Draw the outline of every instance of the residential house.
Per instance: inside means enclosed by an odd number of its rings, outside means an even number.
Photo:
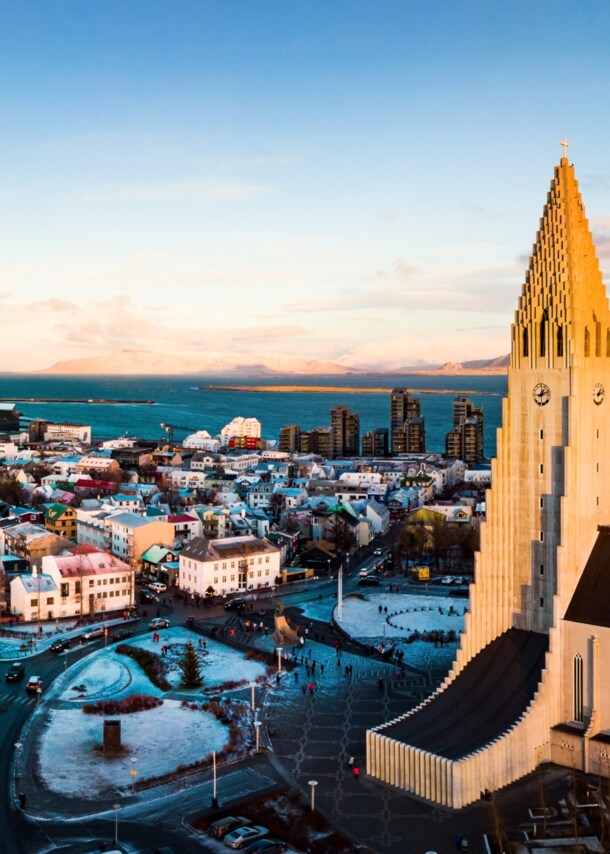
[[[169,522],[155,520],[132,513],[119,513],[108,517],[106,523],[110,531],[110,551],[116,556],[127,562],[130,566],[141,565],[142,554],[154,544],[160,544],[172,549],[174,545],[174,525]]]
[[[77,521],[77,513],[75,509],[64,504],[60,503],[54,503],[46,509],[44,516],[44,525],[47,530],[54,534],[65,537],[69,540],[76,541]]]
[[[4,527],[0,527],[0,553],[9,553],[28,560],[31,566],[38,566],[44,556],[58,554],[62,551],[74,545],[71,541],[64,537],[51,533],[44,527],[25,522]]]

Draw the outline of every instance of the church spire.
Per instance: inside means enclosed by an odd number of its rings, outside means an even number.
[[[568,143],[565,137],[561,143],[564,155],[555,170],[533,249],[512,330],[511,367],[542,369],[564,368],[584,358],[610,356],[610,318],[605,290],[574,169],[566,155]]]

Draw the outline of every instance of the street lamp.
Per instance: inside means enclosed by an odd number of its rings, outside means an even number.
[[[115,835],[114,842],[115,846],[118,847],[118,817],[120,808],[120,804],[114,804],[113,808],[115,811],[115,832],[114,837]]]
[[[258,721],[258,720],[254,722],[256,738],[256,752],[258,755],[260,748],[260,733],[261,721]]]
[[[319,782],[315,780],[311,780],[307,782],[310,787],[310,807],[312,812],[315,811],[315,789]]]
[[[64,651],[64,672],[68,671],[67,670],[68,654],[68,652],[67,647]]]
[[[216,761],[216,754],[214,750],[213,755],[213,792],[212,801],[211,805],[212,809],[218,809],[217,790],[217,784]]]
[[[337,601],[338,605],[337,610],[337,614],[338,622],[341,623],[342,619],[342,609],[343,587],[343,570],[342,563],[339,561],[338,575],[337,579],[338,583],[337,594]]]
[[[256,684],[252,683],[251,688],[251,711],[254,712],[255,710],[255,685]]]
[[[130,774],[132,779],[132,795],[135,795],[135,790],[136,778],[138,773],[136,767],[137,760],[137,756],[133,756],[131,759],[132,766],[130,770]]]
[[[277,668],[278,666],[278,673],[282,672],[281,671],[281,659],[282,649],[281,647],[277,647],[276,649],[278,661]]]

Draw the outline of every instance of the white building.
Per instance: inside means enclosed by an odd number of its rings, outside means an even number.
[[[87,444],[91,444],[92,432],[92,427],[83,425],[68,423],[58,424],[48,424],[44,436],[44,442],[63,441],[75,441]]]
[[[11,615],[22,615],[25,622],[98,614],[107,611],[123,611],[133,603],[134,590],[133,571],[127,564],[104,551],[93,551],[83,554],[73,554],[58,556],[47,556],[42,559],[42,573],[17,575],[11,582]]]
[[[186,448],[202,450],[217,451],[220,447],[220,441],[216,438],[212,438],[206,430],[200,430],[186,437],[183,441],[183,447]]]
[[[180,552],[179,585],[186,592],[205,596],[210,588],[217,594],[223,595],[235,592],[243,592],[276,586],[280,571],[280,551],[270,543],[251,535],[212,540],[201,537],[196,538]]]
[[[220,433],[220,437],[223,444],[227,444],[230,438],[246,437],[261,438],[261,425],[257,418],[244,418],[239,416],[223,427]]]

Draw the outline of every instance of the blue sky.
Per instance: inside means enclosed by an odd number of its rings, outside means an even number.
[[[396,367],[424,362],[493,357],[508,351],[510,325],[553,168],[561,155],[559,140],[566,134],[604,270],[610,263],[610,97],[610,4],[553,2],[332,2],[309,0],[61,2],[5,0],[0,7],[0,307],[7,322],[0,338],[0,370],[34,369],[53,362],[127,347],[160,350],[285,353],[336,360],[359,367]]]

